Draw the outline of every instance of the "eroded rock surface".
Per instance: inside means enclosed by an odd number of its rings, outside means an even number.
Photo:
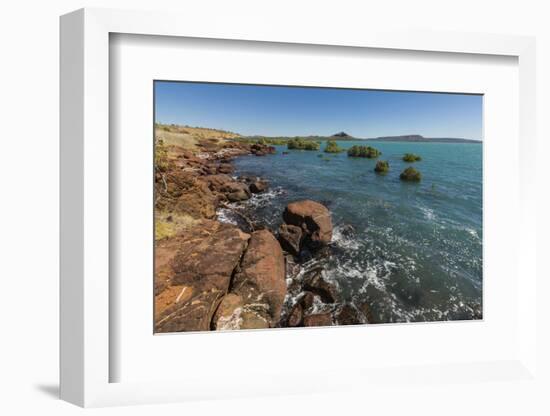
[[[227,293],[234,270],[239,263],[247,246],[250,235],[243,232],[234,226],[213,221],[205,220],[178,236],[158,243],[155,254],[156,260],[156,325],[156,332],[172,332],[208,330],[214,313],[222,299]]]
[[[242,323],[240,328],[248,328],[271,327],[276,326],[279,321],[282,307],[286,293],[285,267],[283,254],[279,244],[273,235],[267,230],[262,230],[252,233],[247,250],[242,259],[239,270],[235,275],[231,285],[231,292],[241,297],[243,301]]]

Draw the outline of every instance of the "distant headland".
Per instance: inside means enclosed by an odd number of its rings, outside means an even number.
[[[423,142],[446,143],[483,143],[479,140],[475,140],[460,138],[429,138],[416,134],[411,135],[386,136],[364,139],[367,140],[379,141],[394,142]]]

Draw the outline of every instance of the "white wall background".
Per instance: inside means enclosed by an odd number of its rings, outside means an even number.
[[[215,24],[218,19],[230,19],[237,14],[246,14],[252,19],[272,19],[280,22],[282,31],[288,25],[324,25],[329,31],[333,20],[346,21],[351,25],[369,26],[382,24],[441,30],[537,35],[538,61],[538,172],[533,172],[539,179],[541,217],[550,213],[547,159],[550,152],[550,32],[548,2],[543,0],[472,0],[450,1],[434,0],[340,1],[248,1],[92,0],[84,1],[54,0],[13,0],[2,4],[0,11],[0,118],[2,122],[0,133],[0,176],[3,185],[0,206],[0,310],[1,321],[0,362],[0,413],[10,415],[41,413],[62,415],[81,413],[81,409],[57,400],[58,366],[58,71],[58,16],[83,6],[173,10],[183,12],[190,19],[204,19],[205,25]],[[477,414],[549,414],[548,402],[541,408],[543,393],[529,387],[497,383],[480,388],[458,383],[452,386],[434,385],[430,396],[411,389],[396,396],[394,386],[389,386],[385,395],[372,398],[367,390],[360,397],[342,392],[329,396],[287,397],[213,402],[93,410],[100,415],[146,414],[161,412],[197,415],[206,413],[279,415],[286,414],[391,414],[395,413],[452,415]],[[548,242],[549,220],[540,217],[539,235],[539,267],[546,267],[550,246]],[[539,360],[545,376],[549,375],[549,329],[539,334],[543,342]],[[539,288],[539,320],[548,323],[549,311],[544,305],[550,286],[547,280]],[[410,399],[424,395],[421,407]]]

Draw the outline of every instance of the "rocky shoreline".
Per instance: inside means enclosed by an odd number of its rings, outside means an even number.
[[[308,267],[312,259],[329,256],[333,230],[331,215],[328,209],[318,202],[306,200],[289,204],[281,214],[283,222],[278,230],[271,230],[253,221],[242,211],[233,210],[241,219],[239,226],[218,221],[217,212],[222,207],[231,210],[233,205],[244,204],[254,195],[267,191],[269,184],[265,179],[253,177],[233,177],[232,159],[238,156],[250,155],[263,156],[275,153],[275,147],[262,144],[248,144],[236,141],[202,140],[196,149],[190,150],[157,142],[156,153],[161,159],[156,160],[155,185],[155,213],[156,235],[155,260],[155,332],[171,332],[360,324],[369,322],[369,309],[342,302],[338,286],[325,278],[322,266],[314,262],[314,267]]]

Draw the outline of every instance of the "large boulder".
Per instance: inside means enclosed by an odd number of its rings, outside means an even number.
[[[157,243],[155,254],[155,332],[172,332],[209,330],[213,315],[221,301],[228,291],[232,276],[247,246],[250,235],[242,232],[237,227],[215,221],[203,220],[184,233]]]
[[[332,233],[333,229],[330,212],[325,206],[317,202],[309,200],[294,202],[287,205],[283,214],[284,223],[302,228],[310,243],[315,246],[329,244],[332,238]]]
[[[297,256],[300,252],[302,239],[302,228],[297,226],[283,223],[279,229],[278,238],[281,245],[284,250],[289,253]]]
[[[279,321],[282,307],[286,293],[285,268],[284,258],[280,245],[272,234],[267,230],[262,230],[252,233],[247,250],[244,255],[240,265],[240,269],[235,275],[232,282],[230,292],[240,296],[243,301],[243,308],[241,328],[252,328],[275,327]]]
[[[267,181],[263,180],[256,180],[252,182],[251,182],[249,186],[250,191],[255,194],[265,192],[268,188],[269,186]]]

